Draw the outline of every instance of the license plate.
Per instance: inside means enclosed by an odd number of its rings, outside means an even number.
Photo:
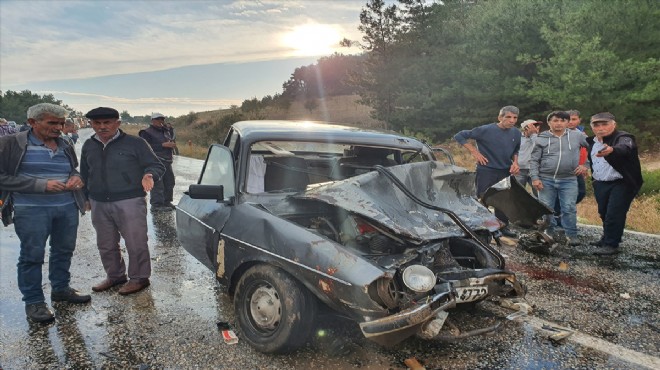
[[[483,298],[488,295],[488,286],[473,286],[471,287],[460,287],[456,288],[456,302],[459,303],[472,302]]]

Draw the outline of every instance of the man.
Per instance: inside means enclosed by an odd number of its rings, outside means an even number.
[[[551,209],[555,207],[556,199],[559,199],[561,207],[561,218],[568,245],[575,246],[580,244],[577,238],[577,213],[576,209],[577,187],[576,175],[582,175],[587,171],[586,167],[579,165],[579,155],[580,147],[587,147],[586,138],[580,133],[576,133],[566,128],[570,117],[567,112],[555,111],[548,115],[547,120],[550,129],[539,134],[535,141],[530,160],[530,175],[532,179],[532,185],[539,193],[539,199]],[[551,215],[549,232],[553,232],[557,225],[555,219]]]
[[[532,181],[529,175],[529,163],[535,139],[538,135],[539,129],[542,123],[539,121],[529,119],[531,120],[525,120],[521,125],[522,134],[518,160],[519,167],[520,167],[518,175],[515,176],[517,181],[525,187],[529,184],[531,188]],[[532,187],[532,192],[534,196],[538,196],[538,193],[534,187]]]
[[[612,255],[620,253],[619,246],[624,230],[627,213],[634,198],[639,191],[643,183],[637,147],[634,136],[626,132],[617,130],[615,118],[610,112],[604,112],[591,116],[591,128],[596,136],[586,139],[589,145],[588,153],[592,171],[594,193],[598,206],[598,212],[603,223],[603,234],[600,240],[591,244],[599,247],[593,254],[600,255]]]
[[[22,294],[27,318],[37,322],[50,322],[56,317],[46,303],[42,286],[42,267],[45,257],[46,241],[49,240],[50,249],[49,264],[49,276],[52,302],[85,303],[91,301],[91,296],[82,294],[70,287],[70,266],[76,243],[79,213],[84,214],[84,195],[82,191],[83,182],[76,169],[78,162],[74,150],[59,137],[68,111],[61,106],[47,103],[41,103],[28,108],[27,115],[32,129],[0,138],[0,180],[2,219],[5,226],[14,222],[15,231],[20,241],[20,251],[17,267],[18,287]]]
[[[146,129],[140,130],[139,136],[146,140],[161,161],[165,167],[165,173],[161,180],[156,182],[150,198],[151,210],[155,212],[171,211],[175,208],[172,203],[173,197],[173,190],[175,183],[175,178],[172,168],[173,154],[176,144],[173,139],[169,130],[164,126],[165,116],[160,113],[152,113],[151,125]]]
[[[162,177],[165,169],[149,146],[143,139],[125,134],[120,128],[119,112],[112,108],[100,107],[91,110],[85,116],[90,119],[95,134],[83,144],[81,158],[81,174],[85,182],[92,213],[92,222],[97,234],[97,245],[107,278],[91,289],[97,293],[125,283],[119,290],[119,294],[126,295],[138,292],[150,285],[151,265],[147,239],[146,193],[152,190],[155,183]],[[124,239],[129,258],[128,275],[128,284],[126,267],[120,248],[120,237]]]
[[[8,135],[15,134],[17,130],[13,127],[9,125],[7,120],[3,118],[0,118],[0,137]]]
[[[580,125],[581,120],[580,117],[580,112],[576,110],[567,111],[570,117],[566,127],[576,133],[581,133],[586,137],[584,131],[584,127]],[[577,175],[576,177],[578,186],[578,190],[576,204],[580,203],[586,195],[586,186],[585,181],[586,173],[583,175]],[[558,226],[562,228],[560,203],[558,198],[555,203],[555,218]],[[587,149],[581,146],[580,150],[579,165],[582,165],[586,167]]]
[[[488,188],[510,175],[517,175],[519,171],[518,160],[518,152],[520,147],[521,133],[514,127],[517,121],[519,110],[516,106],[506,106],[500,109],[497,123],[492,123],[480,126],[470,130],[462,130],[454,136],[455,140],[469,150],[477,162],[476,171],[476,186],[477,196],[481,197]],[[496,209],[495,214],[506,226],[500,230],[504,236],[517,237],[515,233],[508,229],[508,217]],[[478,149],[466,140],[475,139]]]
[[[77,134],[77,129],[73,120],[69,118],[68,117],[66,121],[64,127],[63,134],[70,138],[72,145],[76,143],[79,137],[78,132]]]

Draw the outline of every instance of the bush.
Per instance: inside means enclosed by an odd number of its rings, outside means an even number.
[[[644,182],[641,189],[639,193],[641,195],[647,195],[660,194],[660,170],[650,171],[643,170],[642,175]]]

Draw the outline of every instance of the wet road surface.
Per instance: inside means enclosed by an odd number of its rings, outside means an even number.
[[[514,311],[500,307],[497,302],[483,302],[474,310],[452,312],[449,321],[464,330],[504,322],[497,332],[454,342],[431,342],[412,338],[393,348],[383,348],[364,339],[354,323],[328,314],[320,317],[317,335],[305,348],[293,354],[276,356],[260,354],[243,342],[233,345],[225,345],[215,324],[220,321],[235,322],[231,300],[214,280],[211,272],[184,251],[177,242],[173,213],[149,214],[149,242],[152,260],[152,286],[132,296],[119,296],[116,289],[92,294],[92,304],[78,305],[57,303],[53,306],[58,320],[48,325],[28,323],[16,281],[16,266],[19,244],[12,227],[0,228],[0,368],[5,369],[170,369],[193,368],[235,369],[239,368],[268,369],[308,368],[327,369],[405,369],[404,360],[414,357],[428,369],[601,369],[627,369],[660,368],[660,294],[660,238],[627,233],[621,256],[604,258],[591,257],[588,247],[559,250],[553,257],[532,254],[504,244],[500,249],[507,257],[507,267],[518,273],[528,286],[527,302],[535,308],[531,315],[512,320],[504,319]],[[95,245],[95,235],[89,214],[81,217],[77,246],[72,265],[72,286],[86,293],[105,277]],[[174,165],[176,176],[175,199],[197,179],[202,161],[178,157]],[[556,344],[547,338],[556,332],[543,329],[544,325],[567,327],[576,331],[573,335]],[[580,237],[586,242],[597,238],[598,228],[581,227]],[[44,290],[49,298],[50,287],[45,277]],[[89,130],[81,130],[81,141],[89,136]],[[43,273],[47,278],[47,263]]]

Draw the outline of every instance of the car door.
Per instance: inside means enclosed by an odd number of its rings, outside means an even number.
[[[177,213],[176,217],[178,238],[184,248],[197,259],[215,272],[218,264],[217,250],[218,252],[219,235],[229,217],[235,197],[235,176],[233,155],[227,147],[215,144],[209,148],[206,160],[197,184],[190,187],[188,192],[184,193],[177,207]]]

